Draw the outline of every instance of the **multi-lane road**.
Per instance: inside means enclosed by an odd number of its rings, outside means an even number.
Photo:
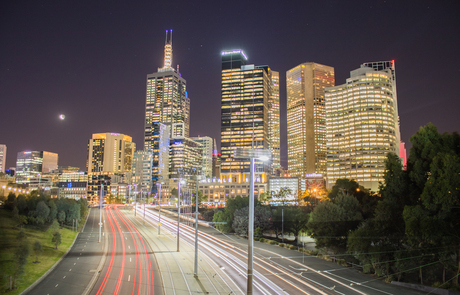
[[[180,232],[180,251],[177,251],[177,215],[163,215],[161,219],[161,234],[158,230],[158,212],[150,209],[145,210],[145,219],[143,208],[139,207],[136,215],[130,206],[113,206],[103,209],[103,234],[101,243],[98,242],[99,234],[99,209],[92,209],[86,225],[70,251],[56,268],[27,294],[133,294],[245,294],[247,281],[247,240],[233,236],[224,235],[212,228],[200,226],[199,238],[198,273],[194,276],[194,247],[195,235],[193,227],[181,223]],[[403,294],[423,294],[423,293],[387,284],[360,273],[352,269],[276,246],[255,242],[254,261],[254,294],[365,294],[380,295]]]
[[[154,255],[149,247],[135,227],[121,212],[126,207],[108,206],[102,212],[104,228],[101,244],[99,241],[99,209],[92,209],[88,218],[87,224],[77,238],[74,245],[70,251],[62,260],[56,268],[47,275],[45,279],[35,286],[28,294],[98,294],[162,294],[161,281]]]

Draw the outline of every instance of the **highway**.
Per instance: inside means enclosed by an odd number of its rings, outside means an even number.
[[[247,240],[234,235],[225,235],[210,227],[199,226],[199,245],[198,276],[194,277],[194,255],[195,229],[187,225],[183,217],[181,227],[180,251],[177,253],[177,213],[170,213],[161,217],[161,234],[158,233],[158,212],[138,206],[137,213],[129,206],[108,205],[102,212],[104,225],[102,243],[98,243],[99,209],[92,209],[86,225],[70,251],[50,274],[27,294],[97,294],[175,294],[245,294],[247,279]],[[381,295],[404,294],[415,295],[425,293],[388,284],[349,268],[273,245],[255,242],[254,259],[254,294],[362,294]]]
[[[368,294],[377,295],[408,294],[412,295],[425,293],[385,283],[350,268],[341,266],[324,260],[273,245],[255,242],[254,271],[254,294]],[[238,286],[231,291],[236,294],[245,294],[246,288],[247,260],[247,240],[233,235],[225,235],[212,228],[200,226],[199,243],[200,257],[206,256],[217,264],[220,270]],[[181,243],[193,247],[194,241],[194,228],[181,223]],[[177,227],[177,217],[167,218],[162,213],[162,231],[167,230],[169,235],[174,238]],[[146,219],[154,225],[158,222],[158,211],[147,210]],[[193,260],[193,256],[188,259]]]
[[[128,207],[107,204],[104,217],[105,231],[109,236],[108,253],[103,270],[100,273],[94,286],[89,294],[114,294],[162,294],[161,282],[154,256],[150,248],[132,222],[126,218],[121,212]]]

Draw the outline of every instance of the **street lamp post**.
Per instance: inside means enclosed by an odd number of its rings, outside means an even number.
[[[249,209],[248,232],[248,265],[247,288],[247,294],[253,294],[253,253],[254,231],[254,173],[255,159],[259,159],[263,161],[270,159],[270,151],[261,149],[245,149],[237,148],[234,153],[235,158],[250,158],[250,186]]]
[[[101,243],[101,238],[102,234],[101,229],[102,231],[102,206],[103,190],[103,183],[101,180],[101,188],[99,200],[100,206],[99,210],[100,212],[99,232],[99,238],[98,242]]]
[[[282,241],[284,244],[284,208],[282,208]]]
[[[181,184],[181,178],[179,178],[178,187],[178,216],[177,233],[177,252],[181,251],[180,250],[179,244],[180,236],[180,206]]]
[[[198,204],[199,199],[198,196],[199,191],[198,188],[198,176],[197,174],[196,185],[196,190],[195,201],[196,205],[195,218],[195,256],[194,273],[194,277],[197,278],[198,262],[198,213],[199,215]]]
[[[161,183],[156,183],[157,187],[159,186],[158,192],[159,194],[159,204],[158,202],[159,210],[159,216],[158,231],[158,235],[160,235],[161,219]]]

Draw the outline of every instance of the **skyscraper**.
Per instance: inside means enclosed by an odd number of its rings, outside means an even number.
[[[6,158],[7,149],[6,145],[2,144],[0,144],[0,172],[3,173],[5,172]]]
[[[267,66],[246,65],[247,58],[242,50],[222,51],[222,78],[221,91],[222,95],[221,108],[221,178],[233,181],[244,181],[249,176],[250,163],[249,159],[239,159],[232,157],[236,148],[245,148],[268,149],[270,141],[269,136],[269,113],[268,106],[271,90],[271,69]],[[269,171],[270,164],[259,161],[255,161],[255,172],[257,176],[264,178]]]
[[[287,102],[287,126],[288,148],[288,170],[291,175],[297,177],[305,177],[306,174],[317,173],[325,174],[326,170],[326,132],[324,88],[336,85],[335,84],[334,68],[316,63],[308,62],[299,65],[291,69],[286,72]]]
[[[93,173],[109,172],[117,174],[121,174],[132,171],[133,158],[135,150],[135,144],[130,136],[117,133],[98,133],[92,135],[92,139],[88,140],[87,169],[88,174]]]
[[[16,183],[25,183],[29,182],[30,178],[38,175],[42,173],[49,173],[58,168],[58,155],[59,154],[45,151],[23,151],[17,153],[16,170]]]
[[[212,177],[212,171],[213,149],[213,142],[212,138],[207,136],[202,136],[204,137],[198,136],[200,137],[193,137],[191,138],[192,140],[201,144],[202,156],[202,167],[201,171],[202,171],[201,177],[204,178],[208,178]]]
[[[392,152],[399,156],[399,132],[394,61],[389,62],[363,63],[360,68],[350,72],[350,76],[344,84],[326,89],[327,162],[327,175],[330,187],[340,178],[347,178],[355,180],[365,187],[373,191],[377,191],[379,182],[383,181],[384,163],[387,153]]]
[[[271,152],[272,156],[272,170],[271,174],[275,174],[272,171],[281,167],[280,158],[280,113],[279,90],[279,72],[275,71],[270,71],[269,76],[271,84],[271,89],[268,102],[268,126],[269,148]]]
[[[169,34],[166,30],[165,48],[164,53],[164,66],[155,73],[147,75],[146,104],[145,108],[144,139],[144,149],[152,149],[152,134],[152,123],[161,123],[167,125],[170,129],[170,136],[189,136],[190,106],[190,102],[186,90],[186,81],[181,76],[178,70],[172,68],[172,29]]]

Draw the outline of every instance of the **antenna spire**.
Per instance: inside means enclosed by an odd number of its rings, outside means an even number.
[[[165,48],[164,51],[164,67],[162,68],[171,68],[172,62],[172,28],[170,31],[170,38],[168,42],[168,30],[166,30]]]

